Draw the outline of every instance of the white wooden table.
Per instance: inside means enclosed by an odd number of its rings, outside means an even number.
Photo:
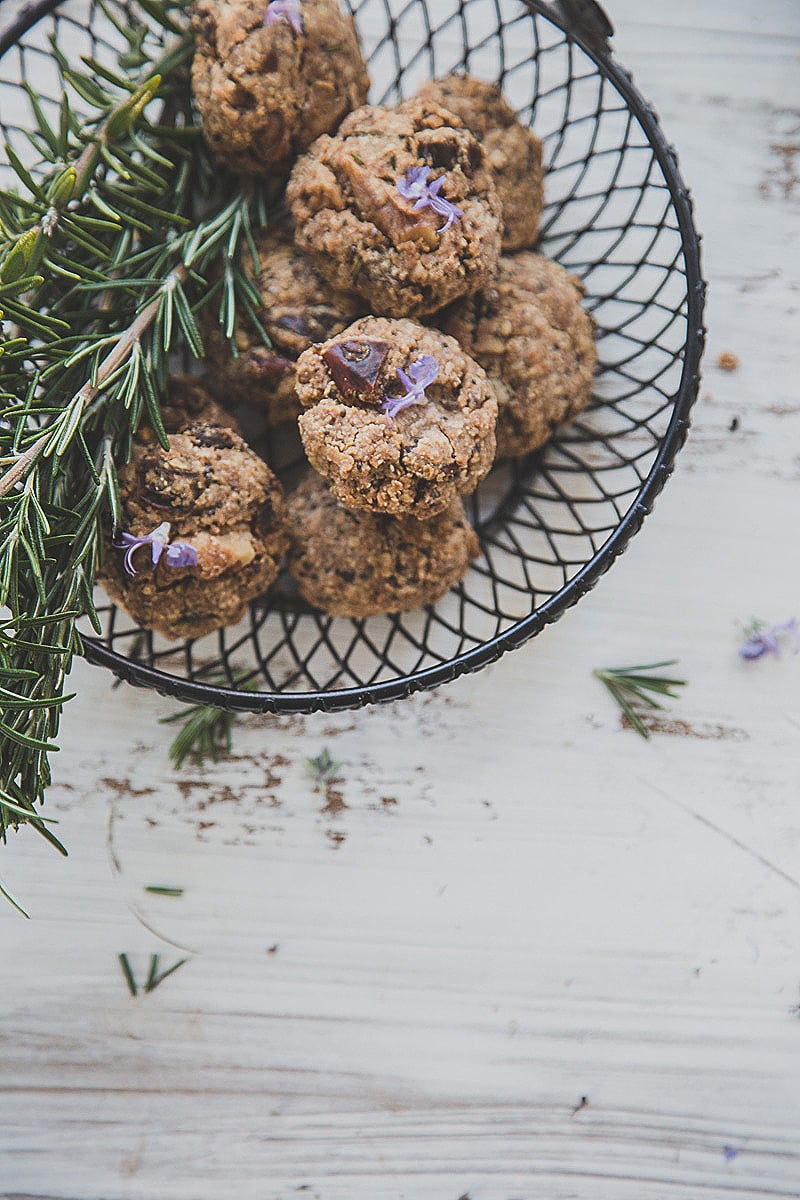
[[[32,910],[30,923],[0,905],[0,1188],[3,1196],[79,1200],[286,1200],[299,1194],[333,1200],[687,1200],[800,1196],[800,788],[800,657],[743,664],[737,657],[737,619],[799,614],[800,414],[797,347],[800,328],[800,9],[794,0],[608,0],[618,28],[616,52],[657,107],[695,193],[711,292],[705,382],[692,436],[653,518],[597,590],[538,640],[479,675],[394,707],[342,716],[240,722],[234,760],[202,772],[172,773],[165,751],[173,731],[156,722],[174,709],[158,697],[112,686],[106,673],[79,663],[49,804],[73,856],[64,862],[30,833],[0,853],[2,879]],[[675,656],[691,684],[649,745],[624,728],[591,668]],[[131,998],[116,959],[124,950],[141,980],[153,951],[165,967],[188,953],[189,961],[150,995]],[[342,766],[338,795],[316,793],[303,764],[326,745]],[[148,884],[183,887],[180,899],[145,893]],[[735,374],[714,365],[723,350],[741,358]]]

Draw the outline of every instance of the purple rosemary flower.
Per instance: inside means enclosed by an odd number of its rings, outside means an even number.
[[[426,400],[425,390],[437,379],[439,372],[439,364],[433,356],[423,355],[408,367],[408,373],[398,368],[397,374],[405,390],[405,394],[398,397],[387,397],[381,405],[381,409],[391,421],[403,409]]]
[[[264,25],[269,26],[283,20],[290,24],[296,34],[300,36],[303,32],[302,6],[301,0],[272,0],[267,9],[264,19]]]
[[[752,660],[760,658],[767,654],[773,654],[779,657],[781,652],[780,639],[785,635],[789,634],[793,636],[795,644],[795,653],[800,649],[800,633],[797,618],[793,618],[786,622],[767,627],[764,622],[755,620],[743,630],[747,639],[739,649],[740,657],[746,660]]]
[[[397,190],[405,200],[415,200],[414,211],[420,211],[428,206],[439,215],[446,218],[446,222],[437,232],[441,234],[451,227],[455,221],[463,216],[463,210],[440,195],[446,177],[442,175],[432,183],[428,182],[431,169],[428,165],[420,167],[413,167],[397,182]]]
[[[155,568],[166,550],[166,564],[173,568],[198,565],[197,551],[190,544],[179,542],[169,544],[170,522],[164,522],[150,533],[143,536],[136,536],[126,532],[121,532],[119,542],[113,541],[115,548],[126,550],[123,562],[126,572],[133,576],[137,573],[133,565],[133,554],[140,548],[146,545],[150,545],[152,563]]]

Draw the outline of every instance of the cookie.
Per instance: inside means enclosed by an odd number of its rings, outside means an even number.
[[[239,433],[238,425],[234,417],[218,404],[200,380],[190,375],[176,375],[169,378],[166,398],[162,401],[160,411],[162,423],[167,434],[179,433],[198,423],[219,425]]]
[[[435,103],[457,115],[481,144],[494,177],[503,212],[503,250],[509,251],[532,247],[537,240],[543,203],[542,142],[531,130],[523,126],[503,96],[500,85],[487,83],[468,75],[451,74],[444,79],[425,83],[416,95],[426,102]]]
[[[98,578],[108,592],[139,624],[171,638],[197,637],[241,619],[250,600],[264,592],[277,576],[288,542],[285,501],[281,486],[270,470],[231,429],[200,421],[169,437],[169,450],[163,450],[150,430],[136,440],[131,461],[118,472],[123,520],[116,540],[107,539]]]
[[[319,273],[338,291],[356,290],[378,315],[417,317],[435,312],[448,303],[487,284],[493,276],[500,251],[502,228],[500,201],[481,146],[456,117],[435,105],[412,99],[395,110],[364,106],[345,119],[335,137],[321,137],[293,169],[286,194],[295,220],[297,245],[309,255]]]
[[[196,0],[192,13],[196,50],[192,68],[192,85],[205,137],[216,157],[234,171],[251,176],[287,174],[296,158],[320,135],[335,130],[343,116],[366,101],[370,80],[359,46],[354,20],[343,15],[337,0],[201,0]]]
[[[502,257],[498,277],[490,289],[455,305],[439,318],[442,327],[482,364],[494,386],[498,399],[497,450],[500,457],[514,457],[533,451],[546,442],[558,426],[579,414],[589,403],[597,360],[593,320],[580,304],[585,291],[581,281],[558,264],[530,251]]]
[[[403,611],[435,603],[462,578],[479,552],[479,541],[466,519],[462,502],[456,499],[443,513],[427,522],[363,512],[353,512],[340,505],[322,479],[310,473],[288,500],[291,545],[287,565],[305,601],[331,615],[361,618],[388,612]]]
[[[258,270],[248,247],[243,250],[242,267],[253,281],[262,301],[255,314],[273,345],[268,349],[247,313],[241,313],[235,336],[238,357],[232,355],[230,344],[212,315],[203,329],[208,369],[226,403],[244,403],[261,411],[272,426],[294,420],[301,410],[295,391],[295,361],[311,345],[336,335],[365,310],[363,303],[352,295],[336,295],[314,272],[308,259],[295,248],[291,228],[280,226],[255,235]]]
[[[464,352],[453,338],[405,319],[398,321],[368,316],[356,322],[336,338],[306,351],[297,363],[298,395],[306,410],[297,422],[310,464],[327,479],[336,498],[348,508],[427,520],[445,511],[459,494],[471,492],[490,470],[495,452],[496,400],[484,370]]]

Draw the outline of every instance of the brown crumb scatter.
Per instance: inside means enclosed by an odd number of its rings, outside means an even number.
[[[744,729],[718,724],[703,724],[695,726],[684,720],[673,719],[645,713],[640,715],[641,722],[651,733],[655,733],[706,740],[744,741],[749,740],[749,735]],[[620,720],[622,727],[628,729],[634,727],[626,715],[622,713]]]
[[[345,801],[341,791],[329,784],[326,788],[326,802],[321,812],[328,815],[336,815],[348,809],[349,807]]]
[[[154,789],[150,787],[138,788],[134,788],[130,780],[118,780],[108,777],[104,777],[99,780],[101,784],[121,797],[126,798],[153,795]]]

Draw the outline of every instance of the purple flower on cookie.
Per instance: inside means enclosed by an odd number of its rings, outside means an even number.
[[[424,390],[435,382],[439,373],[439,363],[432,355],[423,355],[408,367],[408,373],[398,368],[397,374],[405,390],[405,394],[398,397],[387,397],[380,407],[391,422],[398,413],[408,407],[428,400]]]
[[[414,212],[429,207],[439,215],[446,218],[445,224],[436,232],[443,233],[464,215],[463,210],[440,195],[446,177],[442,175],[432,183],[428,182],[431,166],[412,167],[397,183],[397,190],[404,199],[414,202]]]
[[[267,9],[264,19],[264,25],[268,26],[283,21],[289,24],[297,35],[301,35],[303,31],[302,5],[301,0],[272,0]]]
[[[126,550],[123,562],[126,572],[131,575],[135,575],[136,571],[133,565],[133,555],[137,550],[146,545],[150,546],[153,567],[157,566],[162,556],[166,553],[166,564],[172,568],[194,566],[198,565],[198,555],[196,550],[187,543],[179,542],[169,543],[170,522],[164,522],[149,534],[138,536],[125,532],[120,533],[120,542],[113,541],[114,548]]]

